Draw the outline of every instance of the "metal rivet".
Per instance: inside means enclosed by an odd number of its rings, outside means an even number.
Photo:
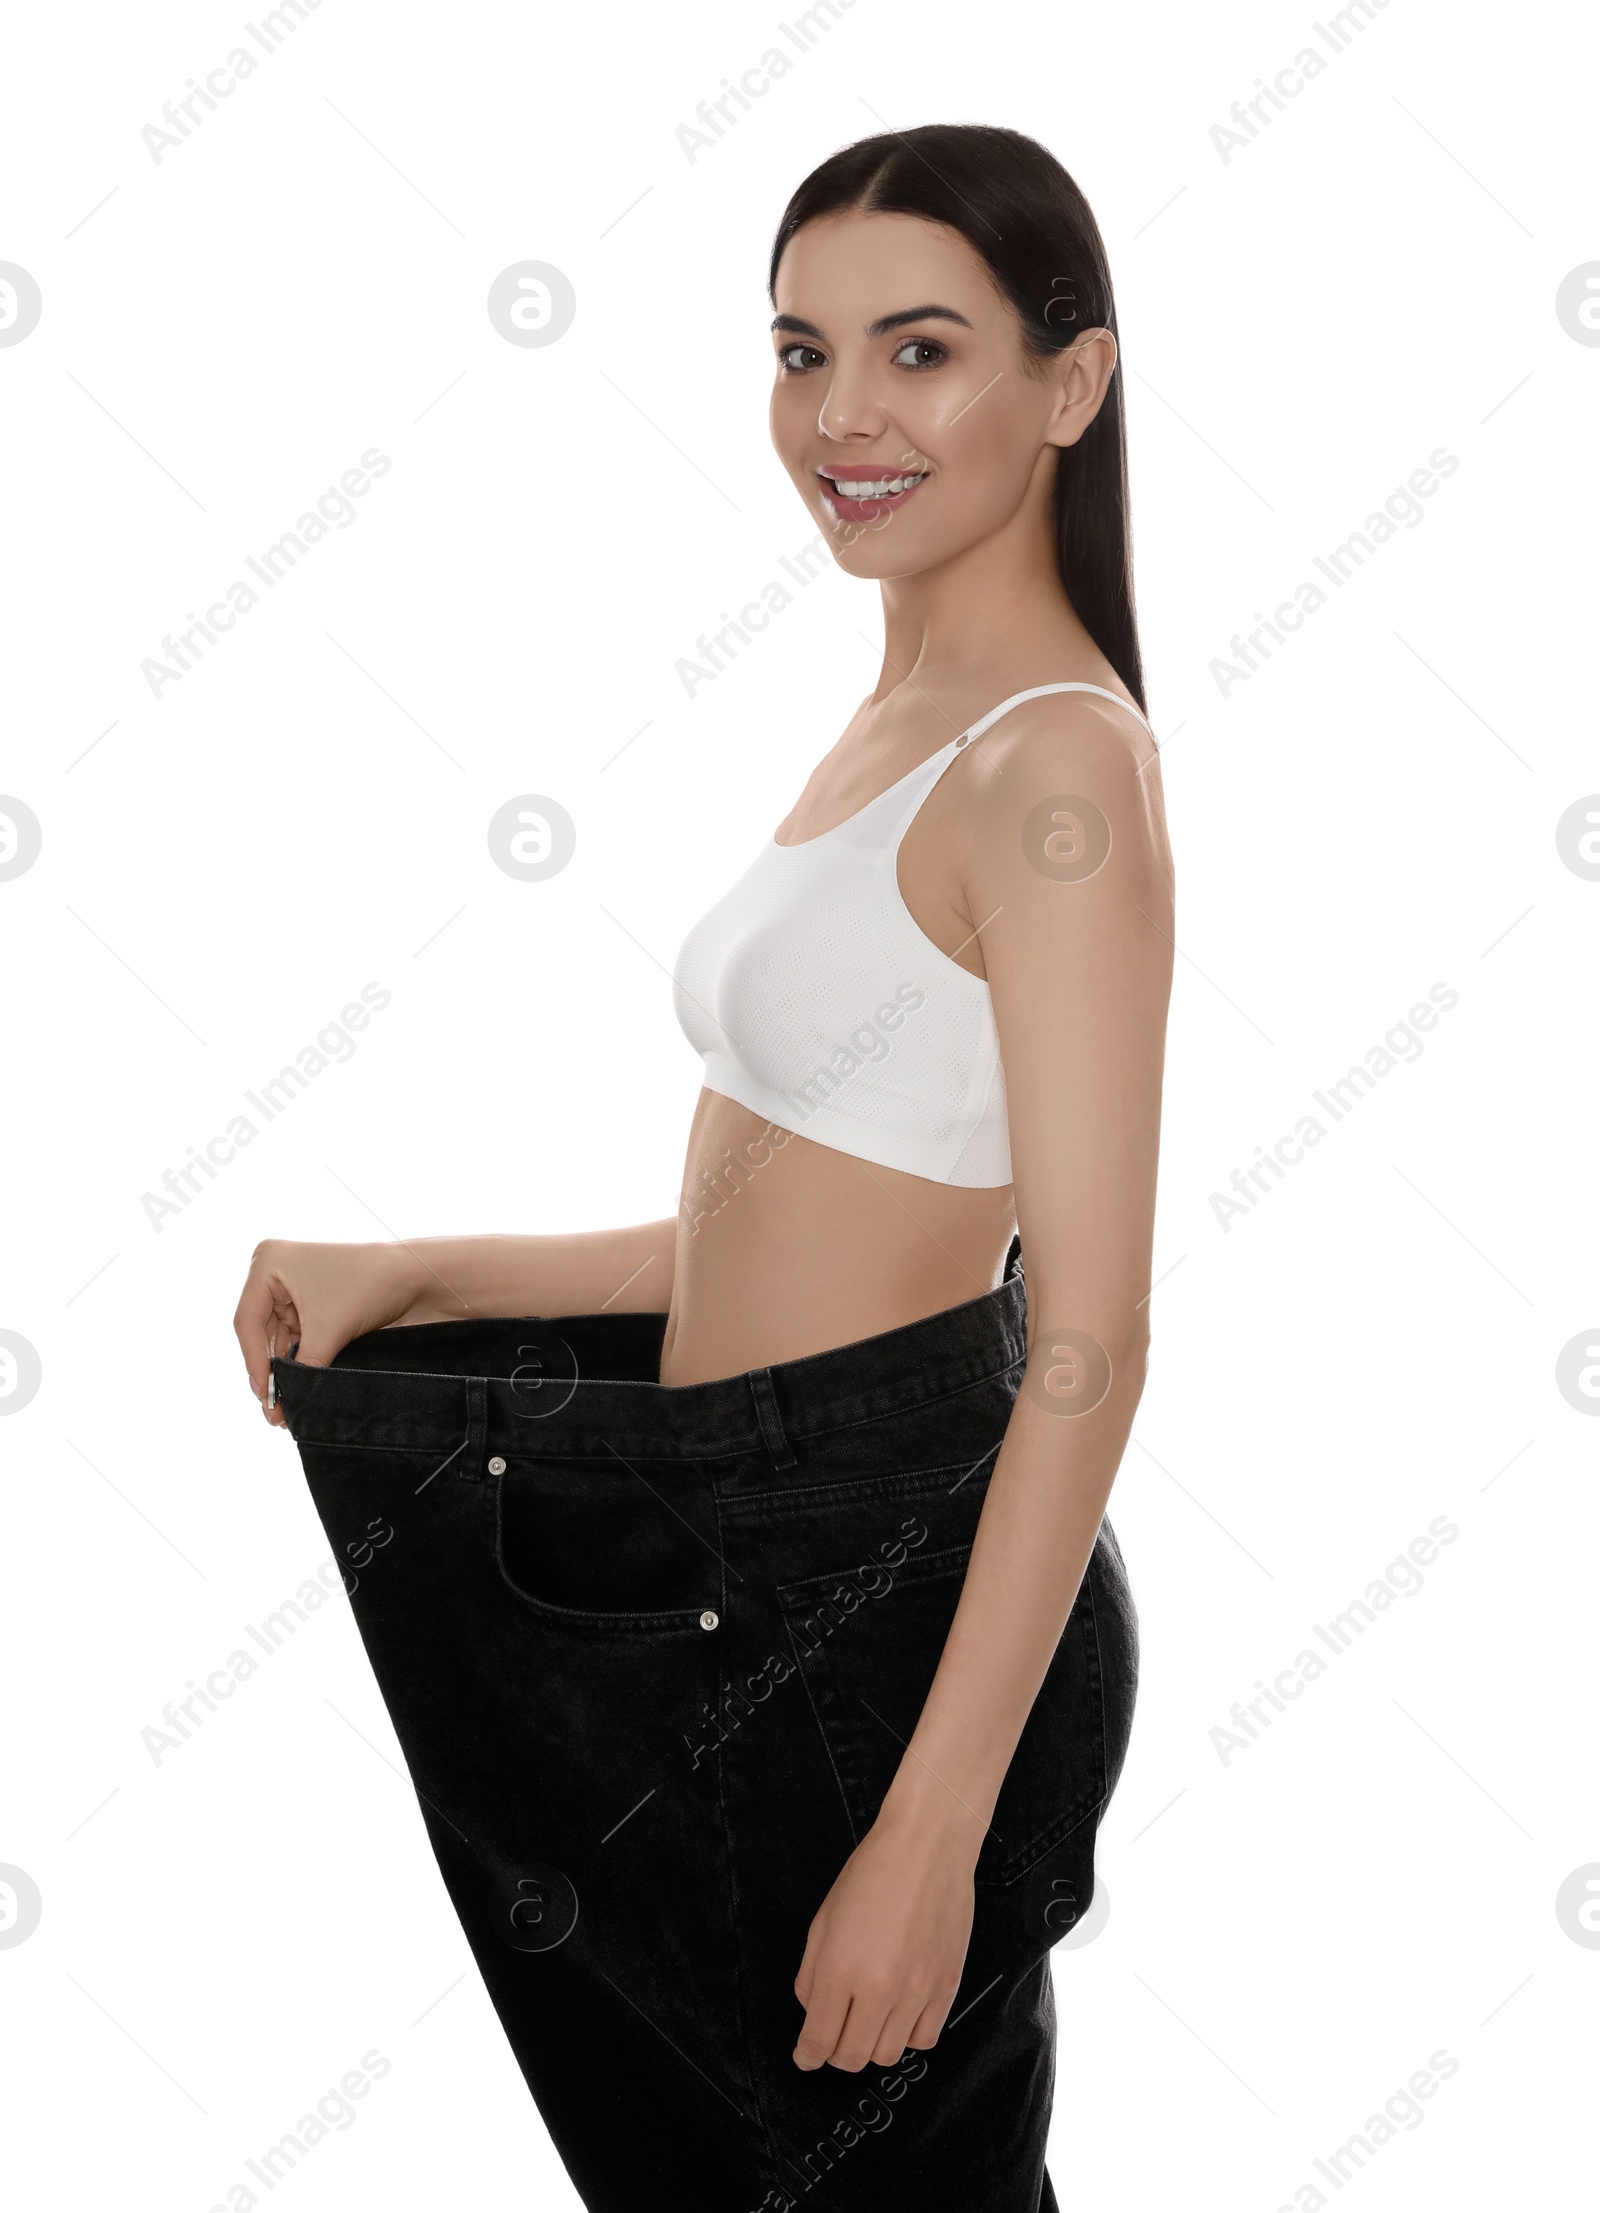
[[[717,1628],[719,1624],[719,1616],[715,1611],[708,1609],[700,1615],[700,1625],[703,1630],[710,1631]]]
[[[487,1464],[488,1472],[492,1475],[499,1476],[505,1472],[507,1463],[503,1457],[496,1456],[489,1459]]]

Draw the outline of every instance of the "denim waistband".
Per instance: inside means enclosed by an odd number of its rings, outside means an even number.
[[[449,1451],[468,1441],[523,1455],[607,1452],[622,1438],[662,1456],[711,1459],[754,1450],[786,1458],[789,1440],[807,1440],[934,1402],[1021,1366],[1026,1354],[1026,1307],[1020,1270],[985,1294],[899,1327],[821,1352],[697,1384],[671,1387],[640,1373],[644,1344],[659,1346],[664,1316],[613,1315],[424,1325],[375,1332],[344,1348],[330,1367],[307,1366],[279,1357],[271,1362],[276,1391],[296,1443]]]

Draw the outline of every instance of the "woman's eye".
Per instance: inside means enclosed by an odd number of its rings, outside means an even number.
[[[826,357],[819,349],[803,342],[797,342],[779,350],[778,359],[781,369],[789,373],[797,373],[825,364]]]
[[[947,357],[947,349],[939,342],[919,339],[908,341],[900,347],[892,358],[897,365],[914,369],[921,369],[935,366]]]

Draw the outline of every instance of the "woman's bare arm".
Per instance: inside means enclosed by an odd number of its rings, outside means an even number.
[[[1091,1555],[1144,1382],[1164,1040],[1172,961],[1172,884],[1153,746],[1130,738],[1129,717],[1056,698],[1000,726],[1006,740],[968,763],[970,804],[961,833],[961,884],[982,945],[1005,1067],[1015,1200],[1026,1269],[1029,1360],[986,1495],[958,1607],[923,1711],[880,1812],[814,1921],[795,1988],[808,2014],[794,2055],[801,2066],[886,2064],[937,2039],[959,1983],[973,1912],[972,1875],[1002,1783]]]
[[[343,1244],[264,1240],[256,1249],[233,1322],[253,1388],[270,1423],[283,1426],[282,1409],[264,1404],[270,1359],[298,1342],[300,1361],[325,1366],[355,1337],[384,1327],[491,1316],[517,1317],[628,1311],[665,1312],[672,1295],[677,1222],[672,1218],[610,1230],[542,1236],[491,1235]]]
[[[459,1319],[470,1315],[547,1316],[624,1311],[666,1312],[672,1296],[677,1221],[673,1218],[615,1229],[541,1236],[493,1235],[406,1240],[401,1249],[412,1258],[416,1297],[403,1319],[408,1322]]]

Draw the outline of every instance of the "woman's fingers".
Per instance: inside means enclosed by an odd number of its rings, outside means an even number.
[[[266,1395],[272,1356],[282,1356],[303,1336],[302,1321],[294,1292],[276,1264],[259,1251],[254,1258],[233,1320],[252,1388],[270,1425],[286,1426],[282,1408],[266,1406]]]
[[[811,1923],[801,1963],[794,1982],[795,1993],[803,2008],[809,2008],[815,1976],[817,1959],[821,1944],[825,1922],[823,1914],[819,1912]]]
[[[270,1424],[287,1427],[282,1409],[266,1404],[271,1358],[293,1356],[300,1365],[329,1366],[354,1336],[398,1322],[414,1296],[387,1247],[302,1244],[268,1239],[255,1249],[234,1319],[251,1386]]]
[[[890,2011],[871,2053],[872,2063],[891,2067],[898,2063],[906,2050],[915,2040],[913,2032],[927,2011],[921,1999],[914,1997],[900,2003]]]
[[[834,2055],[845,2021],[849,2003],[847,1988],[829,1980],[824,1974],[816,1977],[811,1997],[793,2055],[796,2064],[805,2071],[812,2071],[826,2063]]]
[[[962,1863],[936,1859],[910,1864],[892,1836],[874,1830],[850,1858],[812,1922],[794,1988],[806,2015],[793,2055],[797,2065],[808,2070],[827,2064],[855,2073],[872,2064],[895,2065],[907,2049],[932,2046],[944,2026],[959,1987],[974,1915],[971,1876]]]
[[[844,2071],[859,2072],[868,2065],[883,2038],[890,2008],[887,1997],[858,1989],[852,1996],[846,2017],[831,2058],[831,2064]],[[904,2044],[896,2048],[893,2058],[898,2059]]]
[[[947,2021],[954,1998],[953,1994],[932,2000],[926,2004],[905,2036],[905,2047],[920,2050],[932,2049]]]
[[[925,1976],[908,1973],[901,1979],[879,1967],[871,1971],[842,1967],[828,1952],[829,1918],[825,1909],[814,1918],[794,1988],[806,2014],[793,2054],[795,2063],[808,2072],[828,2063],[844,2071],[858,2072],[870,2064],[895,2065],[909,2047],[926,2048],[935,2043],[954,2001],[954,1985],[930,1994]]]
[[[269,1374],[275,1306],[274,1289],[268,1272],[258,1263],[253,1262],[234,1317],[234,1326],[254,1394],[264,1404]]]
[[[794,2052],[797,2064],[809,2070],[828,2063],[844,2071],[858,2072],[870,2064],[894,2065],[909,2046],[932,2045],[949,2009],[949,2000],[928,2001],[921,1992],[889,1996],[881,1985],[856,1988],[828,1980],[825,1974],[819,1980]]]
[[[312,1366],[329,1366],[337,1353],[350,1338],[350,1329],[329,1316],[325,1299],[319,1311],[308,1322],[291,1308],[279,1337],[279,1351],[283,1356],[298,1339],[297,1363]]]

